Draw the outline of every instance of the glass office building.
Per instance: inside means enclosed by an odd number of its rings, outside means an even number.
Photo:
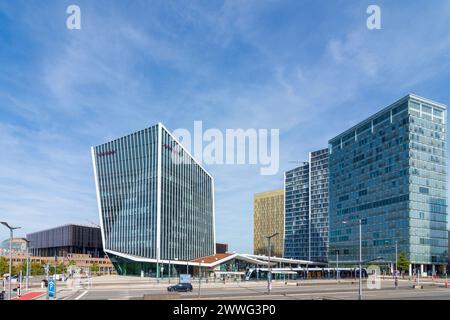
[[[104,250],[109,255],[119,274],[140,274],[158,276],[178,264],[186,265],[185,261],[215,254],[214,203],[214,181],[212,177],[171,134],[161,123],[154,126],[92,148],[92,154]],[[171,270],[171,274],[175,275],[175,270]]]
[[[362,226],[362,261],[383,257],[383,262],[395,263],[395,248],[397,244],[399,253],[404,252],[411,263],[410,270],[420,268],[425,271],[430,271],[447,263],[447,252],[448,236],[447,231],[446,138],[447,132],[446,127],[447,115],[446,106],[414,95],[408,95],[329,141],[330,156],[329,160],[330,242],[330,254],[333,258],[338,253],[340,263],[359,261],[359,239],[358,224],[361,219]]]
[[[328,239],[329,233],[328,210],[328,191],[329,187],[328,180],[328,158],[329,156],[328,149],[323,149],[321,150],[310,153],[310,180],[310,187],[309,185],[310,195],[309,208],[310,212],[309,223],[310,227],[309,232],[310,233],[309,244],[310,255],[309,260],[320,262],[328,262]]]
[[[294,259],[309,260],[309,222],[309,163],[305,163],[299,167],[285,172],[285,224],[284,257]]]
[[[327,262],[328,248],[328,148],[309,153],[309,162],[305,162],[301,166],[289,171],[285,172],[285,238],[284,252],[285,258],[300,259],[318,262]]]

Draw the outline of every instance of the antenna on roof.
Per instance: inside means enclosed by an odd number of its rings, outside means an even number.
[[[100,228],[100,224],[99,226],[98,224],[93,222],[94,221],[89,220],[85,220],[87,221],[93,226]]]

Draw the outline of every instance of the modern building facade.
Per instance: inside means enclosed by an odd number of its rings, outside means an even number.
[[[283,257],[284,241],[284,190],[282,189],[258,193],[254,195],[254,246],[254,254],[257,255],[263,254],[268,255],[268,242],[266,237],[277,233],[279,234],[271,239],[271,256]]]
[[[26,265],[28,257],[30,265],[35,264],[40,265],[42,274],[44,274],[44,267],[48,264],[53,271],[55,266],[63,264],[68,270],[69,266],[80,269],[80,271],[102,274],[114,274],[115,272],[114,268],[110,260],[107,256],[99,257],[93,257],[89,254],[69,254],[65,256],[33,256],[30,254],[27,256],[26,252],[14,252],[12,256],[12,265],[17,266]],[[66,274],[69,273],[67,269]]]
[[[447,267],[447,274],[450,270],[450,242],[448,242],[448,252]],[[448,236],[450,239],[450,229],[448,232]]]
[[[285,172],[284,181],[285,179],[285,229],[284,252],[284,257],[295,259],[303,259],[307,260],[309,255],[309,163],[306,162],[294,169]]]
[[[327,262],[328,260],[329,229],[328,212],[329,187],[328,174],[328,158],[329,156],[328,149],[323,149],[310,153],[310,170],[309,174],[310,178],[309,192],[309,208],[310,212],[309,223],[309,260],[321,262]]]
[[[309,162],[305,162],[300,166],[296,168],[285,172],[285,236],[284,255],[288,258],[310,260],[318,262],[327,262],[328,250],[328,236],[329,232],[328,217],[328,149],[323,149],[309,153]]]
[[[339,263],[359,261],[359,237],[358,226],[360,220],[362,227],[362,257],[363,261],[379,258],[391,263],[395,262],[395,248],[397,243],[399,253],[404,251],[412,265],[409,271],[430,270],[447,263],[448,238],[447,227],[447,204],[446,167],[447,163],[446,136],[447,111],[445,105],[410,94],[337,136],[329,141],[330,156],[329,160],[330,180],[330,253],[332,257],[339,253]]]
[[[308,268],[323,268],[325,264],[302,260],[294,259],[290,259],[279,257],[269,257],[266,255],[257,255],[237,253],[227,253],[225,254],[217,254],[193,260],[191,263],[194,274],[197,278],[200,274],[202,278],[210,279],[206,282],[214,282],[218,280],[226,282],[240,280],[267,280],[268,271],[270,266],[272,275],[272,279],[282,279],[284,280],[305,278]],[[309,276],[312,277],[312,272],[309,272]]]
[[[215,244],[216,248],[216,254],[224,254],[228,252],[228,244],[222,243],[217,243]]]
[[[28,234],[27,235],[27,239],[29,242],[29,250],[31,255],[45,257],[55,257],[53,256],[63,257],[69,254],[87,254],[93,257],[104,257],[105,255],[103,249],[100,228],[88,226],[72,224],[68,224],[50,229]]]
[[[140,274],[156,276],[166,272],[175,265],[197,258],[215,254],[214,206],[214,181],[212,177],[171,134],[162,124],[158,124],[151,127],[92,148],[92,154],[104,249],[109,255],[119,274]]]
[[[22,238],[13,238],[11,242],[12,250],[12,252],[26,252],[27,247],[27,243],[26,239]],[[10,250],[10,239],[8,238],[1,242],[0,243],[0,255],[6,255]]]

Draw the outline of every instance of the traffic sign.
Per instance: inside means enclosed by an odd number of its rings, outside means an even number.
[[[191,276],[188,274],[180,274],[180,278],[179,282],[182,283],[191,283]]]
[[[54,298],[56,297],[56,283],[54,279],[53,278],[49,278],[48,283],[48,296]]]

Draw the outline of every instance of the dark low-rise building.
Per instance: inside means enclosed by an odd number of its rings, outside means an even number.
[[[104,257],[105,255],[102,244],[101,232],[100,228],[88,226],[72,224],[68,224],[54,228],[33,233],[27,235],[27,239],[29,242],[30,253],[34,256],[54,256],[63,257],[69,254],[88,254],[92,257]]]
[[[219,254],[223,254],[228,252],[228,244],[222,243],[218,243],[214,244],[216,245],[216,253]]]

